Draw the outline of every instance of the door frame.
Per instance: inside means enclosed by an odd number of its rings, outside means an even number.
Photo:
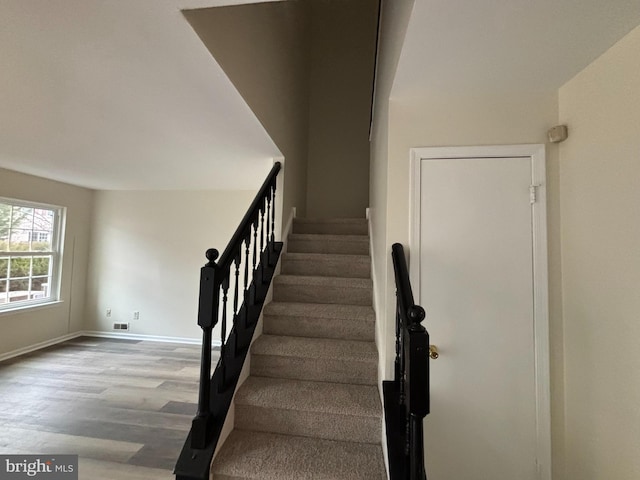
[[[514,145],[443,147],[423,147],[410,149],[410,225],[409,264],[410,276],[416,302],[425,308],[428,320],[429,305],[421,305],[420,292],[420,235],[421,203],[421,165],[423,160],[463,159],[468,158],[531,158],[531,185],[535,187],[535,201],[532,205],[533,289],[535,362],[536,428],[537,480],[551,480],[551,439],[549,343],[548,286],[547,228],[546,209],[546,157],[544,144]]]

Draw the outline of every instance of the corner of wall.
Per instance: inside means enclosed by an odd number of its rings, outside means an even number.
[[[88,189],[10,170],[0,169],[0,186],[3,196],[24,200],[60,206],[66,208],[65,238],[63,244],[60,302],[45,306],[2,312],[3,334],[0,340],[0,354],[21,351],[83,330],[84,302],[86,291],[86,278],[90,232],[90,222],[93,206],[93,191]]]

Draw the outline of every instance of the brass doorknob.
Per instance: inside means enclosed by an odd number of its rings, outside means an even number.
[[[429,348],[429,357],[434,360],[438,359],[439,358],[439,354],[438,349],[436,345],[430,345]]]

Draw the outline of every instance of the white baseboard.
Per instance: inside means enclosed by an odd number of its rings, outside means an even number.
[[[378,387],[380,396],[382,401],[384,400],[383,395],[382,382],[385,378],[384,371],[384,366],[382,362],[382,356],[380,353],[385,346],[379,336],[379,322],[383,322],[383,317],[385,313],[380,306],[381,299],[378,294],[378,282],[374,265],[373,232],[372,221],[369,214],[369,209],[367,208],[368,227],[370,256],[372,264],[371,267],[371,274],[373,293],[373,306],[375,317],[375,341],[377,349],[379,353],[378,372]]]
[[[0,362],[57,344],[83,336],[105,338],[135,340],[172,343],[190,345],[201,345],[202,341],[200,338],[159,336],[138,334],[94,331],[78,331],[25,347],[8,352],[0,355]],[[219,348],[221,344],[220,340],[213,340],[212,343],[213,348]]]
[[[292,207],[290,214],[288,218],[287,222],[282,231],[282,236],[283,248],[282,253],[286,253],[288,248],[288,238],[290,233],[292,233],[294,219],[296,218],[297,214],[296,207]],[[275,274],[279,274],[279,270],[277,270]]]
[[[297,211],[296,207],[292,207],[289,217],[285,226],[282,233],[284,235],[282,236],[283,240],[286,240],[288,236],[292,231],[294,219],[295,219],[297,215]]]
[[[379,299],[377,293],[377,281],[376,272],[373,266],[374,259],[373,236],[373,232],[372,221],[369,217],[369,210],[367,207],[366,213],[368,221],[367,222],[368,226],[369,242],[369,251],[372,264],[371,272],[371,276],[373,287],[373,308],[377,316],[384,314],[380,310]]]
[[[202,341],[202,338],[162,336],[139,334],[114,332],[92,331],[84,331],[80,333],[84,336],[118,339],[149,341],[195,345],[201,345]],[[221,346],[220,340],[213,340],[212,343],[213,347],[217,347]]]
[[[374,253],[373,244],[373,231],[372,220],[369,207],[366,210],[366,219],[368,220],[369,246],[372,265],[371,272],[373,291],[373,306],[375,314],[375,329],[376,327],[375,337],[376,345],[378,352],[384,347],[379,340],[377,329],[378,329],[378,322],[381,321],[381,316],[385,314],[380,310],[377,286],[377,280],[373,266]],[[386,424],[384,417],[384,408],[383,409],[383,421],[381,422],[382,448],[384,462],[387,478],[390,478],[390,473],[388,455]],[[378,373],[378,386],[381,403],[384,407],[384,397],[382,382],[384,379],[384,367],[381,361],[382,356],[379,352]]]
[[[84,332],[76,332],[68,334],[56,338],[41,342],[28,346],[17,349],[0,355],[0,362],[41,349],[76,338],[82,335]]]

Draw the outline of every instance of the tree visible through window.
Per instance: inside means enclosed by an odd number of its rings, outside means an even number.
[[[63,208],[0,198],[0,310],[26,305],[48,302],[58,300],[58,292],[60,264],[60,236]]]

